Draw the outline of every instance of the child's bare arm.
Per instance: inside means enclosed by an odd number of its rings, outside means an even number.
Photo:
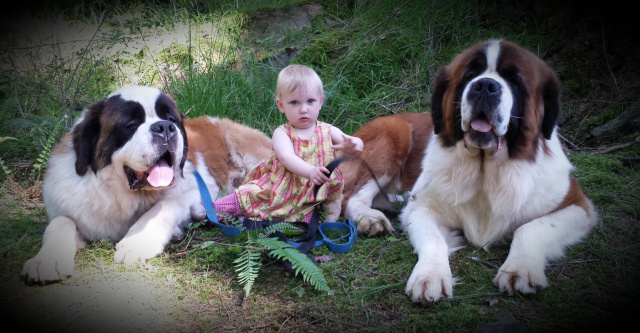
[[[363,142],[360,138],[353,136],[345,135],[341,130],[334,126],[332,126],[330,134],[332,139],[334,149],[341,150],[346,154],[350,154],[359,153],[363,151]]]
[[[315,184],[318,185],[325,183],[329,178],[324,174],[329,172],[324,166],[316,167],[306,162],[299,157],[295,153],[290,139],[282,129],[278,128],[274,132],[272,139],[273,148],[279,160],[289,171],[293,173],[309,179]]]

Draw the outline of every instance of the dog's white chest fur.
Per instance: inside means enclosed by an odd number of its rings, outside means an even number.
[[[505,239],[519,226],[542,214],[551,210],[561,202],[569,185],[569,176],[572,166],[563,154],[556,154],[562,149],[555,135],[548,143],[552,154],[556,153],[552,159],[539,150],[536,163],[526,160],[509,160],[504,148],[494,156],[481,160],[476,156],[469,156],[466,151],[462,142],[454,147],[448,148],[435,144],[429,146],[423,164],[423,173],[414,187],[415,199],[439,214],[448,227],[463,230],[466,238],[476,246],[484,247]],[[436,142],[435,136],[431,142]]]

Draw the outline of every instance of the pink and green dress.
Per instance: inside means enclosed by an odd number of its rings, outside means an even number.
[[[314,184],[308,178],[297,175],[287,170],[280,161],[274,152],[271,157],[254,168],[246,177],[243,184],[235,190],[243,216],[256,220],[270,220],[291,222],[303,220],[313,211],[315,203],[337,200],[341,197],[344,188],[342,174],[338,167],[334,170],[328,182],[321,186],[315,198],[313,194]],[[335,159],[335,151],[332,147],[330,132],[331,125],[317,120],[316,129],[308,140],[300,139],[289,123],[280,126],[291,139],[295,154],[305,161],[316,166],[325,166]]]

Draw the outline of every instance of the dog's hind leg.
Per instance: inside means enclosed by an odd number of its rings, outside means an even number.
[[[40,282],[53,281],[57,281],[74,274],[74,259],[76,250],[85,246],[86,242],[78,232],[74,221],[67,217],[63,216],[58,216],[51,221],[45,230],[44,234],[42,247],[36,256],[25,263],[23,267],[22,274],[28,281]]]

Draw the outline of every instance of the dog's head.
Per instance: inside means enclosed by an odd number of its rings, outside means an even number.
[[[462,140],[468,149],[486,152],[493,154],[506,145],[510,158],[534,160],[540,142],[545,143],[540,138],[550,139],[561,112],[560,98],[561,84],[552,69],[536,55],[515,44],[500,40],[491,40],[474,45],[456,56],[450,64],[440,69],[434,78],[432,93],[432,114],[435,132],[443,146],[453,146]]]
[[[187,157],[187,139],[183,123],[183,117],[172,98],[153,87],[141,86],[125,86],[87,108],[72,129],[73,144],[76,155],[76,174],[83,176],[90,168],[95,174],[107,167],[113,167],[122,171],[130,189],[159,189],[171,187],[177,174],[181,175]]]

